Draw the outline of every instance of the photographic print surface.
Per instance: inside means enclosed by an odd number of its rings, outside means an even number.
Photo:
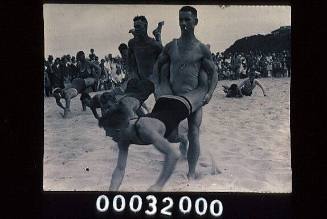
[[[239,6],[193,5],[197,12],[196,17],[198,21],[194,27],[194,36],[212,53],[207,59],[213,63],[214,71],[218,76],[218,83],[208,104],[202,106],[202,119],[198,120],[200,152],[194,177],[189,177],[188,151],[180,151],[180,143],[168,143],[179,155],[168,181],[163,186],[162,191],[231,192],[252,192],[285,193],[292,192],[292,181],[290,137],[291,32],[291,6]],[[183,33],[189,31],[188,20],[183,20],[179,11],[184,5],[93,5],[45,4],[43,8],[44,24],[44,79],[44,142],[43,187],[44,191],[108,191],[117,162],[119,151],[117,144],[100,125],[90,107],[83,108],[80,98],[83,92],[94,98],[98,94],[100,104],[101,94],[115,90],[123,93],[118,95],[123,96],[127,81],[132,77],[131,68],[131,52],[136,60],[135,68],[142,68],[140,60],[150,59],[128,41],[137,37],[139,28],[133,19],[137,16],[144,16],[147,20],[147,33],[153,42],[161,44],[164,49],[171,42],[176,42],[177,48],[182,48],[181,40]],[[151,144],[139,144],[132,142],[129,147],[125,172],[119,191],[145,191],[156,182],[164,165],[166,156]],[[179,125],[179,132],[184,133],[186,150],[191,146],[186,142],[195,136],[188,134],[186,118]],[[145,114],[152,111],[157,100],[152,93],[145,101]],[[73,86],[78,78],[83,79],[83,86],[89,88],[85,91]],[[78,56],[78,51],[83,51],[88,64],[83,67]],[[125,54],[117,48],[123,43],[129,47]],[[186,54],[181,53],[179,57],[194,57],[196,53]],[[170,64],[174,62],[174,56],[167,52]],[[70,106],[68,111],[65,97],[69,97]],[[102,115],[100,107],[96,107],[97,114]],[[204,58],[203,54],[199,60],[200,67]],[[141,127],[141,135],[148,129]],[[62,107],[55,101],[60,98]],[[143,50],[150,49],[144,43]],[[174,117],[170,111],[166,117]],[[81,76],[85,71],[88,76]]]

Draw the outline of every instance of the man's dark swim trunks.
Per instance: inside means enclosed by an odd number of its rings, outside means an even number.
[[[134,78],[130,80],[129,79],[125,92],[125,96],[133,97],[137,99],[142,103],[154,92],[155,88],[154,89],[154,85],[150,80],[144,79],[146,80],[141,80]]]
[[[244,89],[243,90],[243,86],[241,90],[241,91],[243,95],[247,96],[251,96],[252,95],[252,91],[248,91]]]
[[[75,88],[78,92],[79,93],[80,93],[86,89],[86,85],[84,79],[78,78],[74,79],[71,83],[71,88]]]
[[[166,128],[166,131],[164,137],[168,137],[175,128],[177,128],[180,122],[185,119],[191,114],[192,110],[190,102],[184,97],[180,96],[166,95],[161,97],[157,100],[155,105],[151,113],[145,115],[144,117],[148,117],[157,119],[163,122]],[[136,132],[138,133],[138,131],[136,128]],[[138,121],[137,119],[136,124]]]
[[[241,95],[238,87],[237,84],[233,84],[228,88],[227,92],[226,97],[230,97],[228,98],[235,97],[242,97],[242,95]]]

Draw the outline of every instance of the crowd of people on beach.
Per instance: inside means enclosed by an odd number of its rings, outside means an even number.
[[[122,182],[125,172],[128,149],[131,144],[152,145],[165,155],[165,159],[162,171],[157,180],[148,190],[153,191],[160,191],[174,170],[179,154],[170,143],[180,143],[179,149],[181,154],[187,158],[189,169],[187,175],[192,180],[197,178],[196,169],[200,151],[200,143],[199,138],[202,119],[203,107],[210,102],[219,79],[236,80],[248,77],[239,84],[233,84],[229,87],[223,86],[226,97],[236,97],[251,96],[253,89],[257,86],[261,88],[264,96],[268,96],[256,77],[282,77],[290,76],[290,52],[286,51],[267,54],[259,51],[244,53],[211,53],[209,44],[204,44],[196,38],[194,30],[198,23],[197,10],[190,6],[184,6],[179,11],[179,23],[181,34],[180,39],[174,39],[164,46],[161,41],[161,29],[165,22],[159,22],[157,28],[152,32],[155,38],[150,37],[147,32],[148,22],[145,16],[135,16],[133,20],[133,28],[128,32],[134,34],[127,44],[121,43],[118,48],[120,55],[114,58],[109,54],[99,61],[94,49],[90,49],[90,53],[87,57],[83,51],[78,51],[75,57],[67,55],[55,59],[50,55],[44,62],[45,95],[55,97],[57,105],[64,110],[63,119],[71,116],[70,106],[71,100],[80,94],[80,98],[83,111],[90,107],[99,126],[105,130],[107,136],[117,143],[119,150],[117,165],[113,173],[109,189],[113,191],[118,190]],[[151,111],[145,102],[152,93],[155,99],[155,104]],[[179,123],[187,118],[187,128],[179,132]],[[91,97],[88,93],[102,90],[111,90]],[[101,111],[101,116],[95,111],[98,107]],[[213,165],[213,174],[219,173]],[[61,99],[65,99],[65,106],[61,103]]]
[[[123,43],[119,45],[120,56],[113,57],[111,52],[99,61],[99,57],[95,53],[94,49],[90,49],[90,53],[88,56],[87,61],[99,66],[100,70],[99,72],[94,66],[88,74],[80,75],[77,69],[78,62],[75,57],[68,54],[61,57],[54,58],[51,54],[44,61],[44,80],[45,96],[50,97],[53,89],[58,87],[63,88],[75,78],[83,78],[92,77],[98,80],[97,86],[93,87],[93,91],[108,90],[115,87],[119,87],[125,80],[128,80],[127,59],[128,48],[126,44]],[[249,76],[249,72],[251,71],[255,72],[257,78],[269,77],[290,77],[291,73],[291,60],[290,51],[285,50],[281,52],[264,53],[260,51],[250,52],[246,53],[242,52],[226,53],[222,52],[212,53],[212,57],[218,73],[218,80],[236,80],[246,78]]]
[[[51,97],[53,89],[58,88],[64,88],[71,83],[74,79],[79,78],[85,79],[86,78],[94,78],[97,82],[93,89],[94,92],[104,90],[108,90],[115,87],[119,87],[127,78],[127,71],[125,54],[127,53],[127,44],[121,44],[119,48],[121,52],[122,56],[113,57],[110,53],[100,60],[98,56],[95,53],[94,49],[90,49],[90,54],[86,57],[86,61],[90,64],[88,70],[83,72],[80,71],[79,60],[74,56],[69,55],[71,54],[63,55],[61,58],[57,57],[55,58],[50,54],[47,59],[44,60],[44,93],[46,97]]]
[[[281,52],[277,52],[265,53],[261,51],[249,52],[220,53],[212,54],[213,60],[217,67],[218,72],[219,80],[236,80],[248,77],[250,71],[254,71],[258,77],[290,77],[291,71],[291,60],[290,51],[285,50]]]

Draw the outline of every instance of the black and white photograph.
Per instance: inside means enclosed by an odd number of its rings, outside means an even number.
[[[292,183],[290,117],[291,55],[291,6],[206,5],[96,4],[43,4],[44,35],[44,130],[43,191],[122,191],[135,192],[152,191],[175,192],[238,192],[261,193],[292,193]]]

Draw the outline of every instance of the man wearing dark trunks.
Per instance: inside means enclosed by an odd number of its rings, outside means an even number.
[[[211,53],[207,45],[200,42],[195,36],[194,29],[198,22],[197,13],[195,8],[188,6],[180,8],[179,15],[179,23],[181,30],[181,37],[170,42],[164,47],[163,51],[160,55],[156,64],[154,74],[156,77],[156,90],[155,95],[157,98],[167,94],[181,96],[188,96],[188,100],[195,104],[205,105],[209,102],[216,87],[218,80],[218,75],[213,62]],[[191,107],[198,109],[188,116],[188,132],[189,148],[187,154],[188,163],[189,167],[188,178],[192,179],[196,178],[195,171],[200,152],[199,132],[202,119],[202,107],[195,107]],[[200,101],[192,101],[192,99],[198,100],[199,99],[198,95],[202,96],[201,92],[194,92],[198,89],[201,74],[199,73],[203,70],[208,74],[207,91],[202,100]],[[187,95],[191,92],[193,95]]]
[[[148,25],[147,19],[143,16],[137,16],[133,19],[134,23],[134,38],[129,40],[128,45],[128,60],[129,74],[130,78],[137,78],[141,80],[147,79],[151,79],[153,72],[153,68],[156,61],[158,57],[162,50],[162,45],[154,39],[149,37],[147,33],[147,29]]]
[[[71,100],[79,94],[85,92],[87,92],[93,88],[96,84],[97,79],[87,77],[83,77],[81,78],[77,78],[73,80],[72,80],[71,84],[67,85],[67,87],[63,88],[64,89],[58,88],[54,89],[53,94],[56,100],[57,105],[63,109],[64,109],[64,113],[63,117],[66,118],[69,116],[70,112],[70,104]],[[99,71],[100,73],[101,68],[98,66],[86,61],[84,52],[83,51],[79,51],[76,56],[77,57],[79,74],[80,76],[84,74],[86,75],[91,72],[91,67],[93,67]],[[63,99],[61,98],[65,99],[66,104],[65,108],[59,99]],[[85,112],[86,109],[86,105],[82,104],[82,107]]]
[[[84,79],[87,87],[93,88],[93,90],[96,90],[97,81],[99,80],[101,74],[101,70],[100,66],[92,62],[86,60],[85,55],[86,54],[82,51],[79,51],[76,56],[77,63],[77,67],[78,77]]]
[[[151,88],[143,88],[151,84],[142,86],[138,85],[127,87],[126,91],[130,91],[132,95],[122,98],[117,101],[104,101],[111,106],[106,107],[107,110],[99,120],[99,126],[104,128],[107,136],[109,136],[118,143],[119,151],[117,165],[113,173],[109,190],[118,191],[123,179],[127,160],[128,149],[131,144],[146,145],[152,144],[161,152],[165,155],[165,162],[161,173],[155,184],[148,189],[151,191],[160,191],[173,172],[176,163],[179,156],[177,151],[170,143],[180,142],[179,136],[174,133],[180,122],[196,111],[202,106],[202,102],[207,92],[208,88],[207,81],[208,81],[206,72],[202,71],[199,74],[199,86],[192,91],[182,96],[164,95],[158,98],[154,107],[151,113],[142,116],[138,115],[137,110],[141,104],[137,101],[147,99],[150,94],[148,92]],[[152,86],[152,92],[155,90]]]

